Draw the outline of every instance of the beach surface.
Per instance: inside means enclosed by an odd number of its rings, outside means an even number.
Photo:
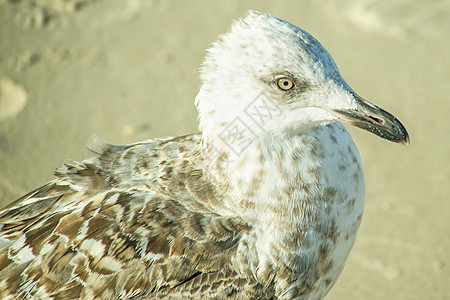
[[[175,136],[197,132],[197,114],[193,102],[200,85],[198,71],[207,47],[235,20],[251,9],[267,12],[307,30],[325,46],[334,58],[344,78],[359,95],[390,112],[400,119],[410,133],[411,145],[407,147],[390,143],[359,129],[349,128],[362,156],[366,180],[366,208],[357,240],[342,275],[326,299],[449,299],[450,265],[450,121],[450,58],[450,2],[443,0],[431,1],[327,1],[227,1],[73,0],[0,0],[0,206],[4,206],[22,195],[52,179],[53,170],[69,160],[82,160],[90,155],[85,148],[93,133],[109,143],[122,144],[163,136]]]

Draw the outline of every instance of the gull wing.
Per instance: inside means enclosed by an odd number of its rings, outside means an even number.
[[[125,146],[114,146],[98,141],[90,148],[97,156],[84,161],[68,163],[55,172],[57,179],[24,196],[0,211],[0,293],[1,299],[26,297],[67,299],[82,298],[105,298],[112,299],[137,297],[170,296],[215,295],[220,297],[243,292],[248,285],[255,287],[259,284],[254,279],[241,277],[231,266],[230,260],[234,255],[241,239],[251,228],[244,221],[226,214],[221,206],[222,191],[208,180],[204,171],[193,163],[200,147],[200,138],[195,135],[175,138],[153,140]]]

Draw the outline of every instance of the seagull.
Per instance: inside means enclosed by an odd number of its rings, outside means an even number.
[[[342,123],[352,124],[394,143],[409,144],[409,136],[404,126],[391,114],[360,97],[342,78],[331,56],[319,42],[304,30],[266,13],[250,11],[212,44],[200,69],[202,85],[195,101],[199,115],[200,133],[177,137],[158,138],[127,145],[112,145],[95,138],[89,147],[92,157],[80,162],[70,161],[55,171],[54,180],[20,198],[0,211],[0,298],[5,299],[176,299],[180,298],[195,299],[323,299],[337,280],[356,238],[364,207],[365,185],[361,161],[357,148]]]

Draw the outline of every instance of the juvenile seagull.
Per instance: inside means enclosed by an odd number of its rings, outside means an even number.
[[[266,299],[323,299],[339,276],[355,239],[363,211],[365,187],[360,158],[356,147],[341,122],[352,124],[393,142],[407,144],[409,137],[403,125],[389,113],[359,97],[341,77],[333,60],[323,46],[308,33],[289,23],[267,14],[253,11],[234,23],[229,32],[221,35],[209,50],[201,70],[202,87],[196,99],[201,133],[173,138],[160,138],[123,146],[116,146],[97,141],[90,149],[97,155],[84,161],[67,163],[55,172],[56,179],[18,199],[0,212],[0,299],[30,298],[49,299],[205,298]]]

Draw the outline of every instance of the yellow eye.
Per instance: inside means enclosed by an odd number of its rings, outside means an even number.
[[[281,78],[280,77],[277,81],[277,86],[281,89],[286,91],[291,89],[295,86],[295,82],[292,79],[285,77]]]

